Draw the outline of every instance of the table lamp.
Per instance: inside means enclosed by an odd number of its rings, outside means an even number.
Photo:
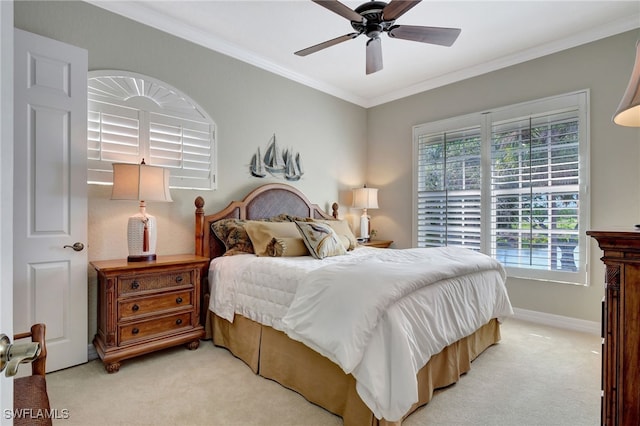
[[[362,188],[353,189],[353,207],[364,209],[360,219],[360,240],[367,241],[370,235],[370,218],[367,214],[367,209],[374,209],[378,208],[378,198],[377,200],[378,189],[374,188],[367,188],[366,185]]]
[[[150,201],[171,202],[172,200],[169,188],[170,171],[161,167],[146,165],[143,160],[141,164],[113,163],[113,184],[111,200],[136,200],[140,202],[140,211],[129,218],[127,235],[129,255],[127,259],[130,262],[156,260],[157,225],[155,217],[147,213],[145,202]]]

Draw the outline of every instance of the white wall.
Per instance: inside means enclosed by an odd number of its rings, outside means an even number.
[[[640,32],[634,31],[385,104],[366,110],[82,2],[18,2],[15,6],[15,26],[85,48],[89,51],[89,69],[122,69],[152,76],[180,89],[200,104],[218,125],[218,191],[211,192],[172,190],[173,204],[149,204],[148,210],[157,217],[159,225],[158,254],[193,252],[193,201],[196,195],[204,195],[208,211],[218,210],[265,181],[250,177],[247,164],[256,148],[263,145],[274,132],[282,143],[299,151],[305,161],[306,175],[296,186],[326,209],[336,200],[345,205],[350,202],[350,189],[364,183],[379,188],[380,209],[370,211],[373,227],[379,231],[378,238],[395,240],[397,248],[411,245],[412,126],[440,119],[587,88],[591,89],[591,153],[592,229],[602,229],[615,225],[628,227],[640,222],[639,160],[640,150],[640,130],[617,127],[610,120],[626,86],[633,64],[636,40],[640,38]],[[588,287],[510,279],[507,285],[515,307],[599,322],[604,270],[599,260],[601,252],[593,242],[589,259],[592,285]],[[110,187],[91,186],[89,190],[89,259],[121,258],[127,255],[125,232],[127,218],[137,207],[121,201],[110,201]],[[95,277],[90,269],[90,341],[95,333]],[[361,213],[342,208],[342,213],[354,219]]]
[[[286,182],[280,179],[260,179],[250,176],[248,167],[251,157],[258,147],[264,148],[274,132],[283,148],[291,147],[301,154],[305,170],[304,178],[292,184],[330,213],[332,203],[337,201],[344,205],[351,202],[350,189],[363,183],[366,165],[362,153],[366,148],[366,110],[357,106],[225,56],[82,2],[16,2],[15,7],[15,27],[88,49],[89,55],[89,69],[119,69],[141,73],[162,80],[185,93],[206,110],[217,125],[218,162],[218,190],[211,191],[172,190],[173,203],[149,203],[147,209],[158,221],[158,254],[194,253],[194,198],[201,194],[206,200],[206,211],[213,212],[223,208],[232,200],[240,199],[251,189],[267,182]],[[126,231],[128,217],[138,210],[137,203],[110,200],[111,186],[89,185],[89,260],[122,258],[127,256]],[[96,331],[96,275],[89,267],[89,342]],[[347,208],[341,208],[342,216],[350,213]]]
[[[492,108],[584,89],[591,89],[591,229],[604,229],[615,226],[633,230],[633,225],[640,222],[640,166],[640,129],[624,128],[613,124],[611,120],[628,82],[635,56],[635,43],[640,37],[640,31],[633,31],[585,45],[382,105],[368,110],[368,183],[379,188],[380,209],[372,212],[372,227],[380,229],[380,238],[395,239],[398,247],[408,247],[411,243],[412,215],[409,207],[412,202],[412,126]],[[600,302],[604,293],[603,286],[604,268],[599,259],[602,254],[596,243],[592,241],[589,262],[591,286],[586,287],[509,278],[507,285],[512,302],[516,307],[591,321],[600,321]]]

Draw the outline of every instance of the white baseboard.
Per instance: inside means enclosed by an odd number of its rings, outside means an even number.
[[[518,308],[514,308],[514,318],[522,320],[576,331],[599,335],[601,334],[601,326],[600,322],[589,321],[563,316]]]

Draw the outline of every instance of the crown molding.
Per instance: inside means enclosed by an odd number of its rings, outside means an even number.
[[[586,32],[575,34],[570,37],[539,46],[472,67],[463,69],[424,81],[418,84],[374,98],[369,99],[365,107],[369,108],[453,83],[474,77],[548,55],[592,42],[628,31],[640,28],[640,14],[630,16],[597,28],[593,28]]]
[[[156,11],[148,8],[141,2],[125,1],[84,0],[88,3],[122,16],[191,42],[283,77],[363,107],[367,104],[367,100],[354,94],[336,87],[308,77],[278,65],[260,56],[245,50],[234,44],[196,29]]]
[[[363,98],[345,90],[290,70],[238,46],[194,28],[145,6],[143,2],[125,1],[84,0],[88,3],[178,37],[304,85],[365,108],[369,108],[487,73],[551,54],[631,30],[640,28],[640,14],[635,14],[566,38],[542,45],[469,68],[462,69],[398,90],[373,98]]]

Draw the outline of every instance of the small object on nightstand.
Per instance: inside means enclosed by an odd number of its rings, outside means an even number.
[[[201,272],[205,270],[209,262],[209,258],[192,255],[174,255],[172,256],[157,256],[157,260],[145,262],[129,262],[125,259],[119,260],[96,261],[90,262],[98,274],[98,322],[97,333],[93,341],[96,351],[104,363],[106,371],[113,374],[118,371],[122,360],[185,343],[189,349],[198,349],[200,339],[204,337],[204,329],[200,322]]]
[[[392,240],[369,240],[364,242],[360,242],[361,245],[369,247],[385,248],[389,248],[390,246],[393,242]]]

